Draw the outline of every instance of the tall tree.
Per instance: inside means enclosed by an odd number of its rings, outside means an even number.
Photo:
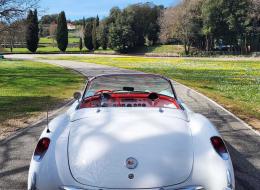
[[[213,43],[218,46],[226,45],[230,45],[230,50],[242,51],[246,51],[247,47],[246,48],[248,32],[250,31],[249,27],[250,19],[248,18],[249,10],[250,5],[249,0],[224,0],[226,1],[220,0],[206,0],[202,6],[203,29],[203,33],[206,38],[206,50],[212,50],[214,45]]]
[[[160,21],[161,27],[161,37],[165,40],[170,39],[174,39],[181,42],[184,46],[185,54],[190,54],[190,46],[202,46],[200,42],[203,36],[202,31],[202,26],[203,26],[201,18],[201,5],[204,0],[185,0],[177,6],[166,9],[163,14]]]
[[[108,39],[109,31],[109,27],[107,23],[107,20],[104,20],[104,21],[100,23],[99,28],[98,26],[97,38],[99,42],[101,47],[102,47],[102,49],[106,50],[108,46]]]
[[[121,12],[120,8],[118,7],[114,7],[110,9],[110,11],[109,15],[107,19],[107,24],[109,25],[116,22],[116,19],[120,16]]]
[[[56,39],[58,47],[61,50],[59,51],[65,52],[68,44],[68,31],[66,18],[65,13],[63,10],[59,15],[58,18],[57,28]]]
[[[52,39],[52,45],[54,48],[55,44],[55,40],[57,31],[57,24],[54,22],[50,24],[49,27],[49,35]]]
[[[250,23],[251,27],[248,28],[249,40],[250,50],[253,52],[260,51],[260,13],[260,1],[258,0],[251,0],[250,6],[250,10],[249,15]]]
[[[83,44],[81,36],[79,42],[79,48],[81,52],[83,48]]]
[[[148,31],[150,32],[147,33],[147,37],[149,41],[152,45],[156,43],[158,41],[159,37],[160,28],[158,24],[150,23],[148,27]]]
[[[113,49],[120,52],[125,53],[127,53],[131,48],[135,47],[135,34],[131,27],[127,21],[128,14],[127,11],[124,10],[121,14],[111,26],[109,29],[109,46]]]
[[[99,27],[100,22],[99,17],[97,14],[96,21],[96,26]]]
[[[154,4],[150,3],[140,3],[138,4],[134,4],[129,6],[124,10],[126,11],[128,15],[127,17],[127,21],[130,25],[132,29],[135,34],[135,46],[142,46],[145,44],[146,40],[147,39],[153,43],[157,41],[160,29],[159,24],[158,26],[158,21],[162,7],[163,6],[155,6]]]
[[[129,6],[122,10],[116,7],[111,9],[109,17],[107,19],[107,23],[109,27],[109,46],[119,51],[123,51],[125,52],[136,47],[145,45],[146,44],[154,44],[158,39],[160,28],[158,23],[159,19],[163,6],[156,6],[151,3],[140,3],[134,4]]]
[[[96,20],[98,19],[95,19],[94,23],[93,21],[92,33],[92,37],[93,49],[95,50],[99,48],[97,37],[97,22],[100,22]]]
[[[34,12],[30,10],[27,17],[27,22],[26,39],[27,49],[31,52],[35,53],[38,47],[39,37],[39,30],[38,21],[37,10],[34,10]]]
[[[234,0],[227,0],[223,2],[224,4],[223,14],[225,15],[225,19],[228,25],[230,30],[235,38],[236,36],[236,41],[234,41],[240,48],[239,50],[244,53],[247,51],[246,45],[247,35],[247,29],[249,26],[250,21],[249,20],[248,16],[250,9],[250,4],[249,0],[238,0],[240,1]]]
[[[85,47],[89,50],[93,50],[94,46],[93,47],[92,34],[93,28],[93,24],[95,20],[95,18],[91,18],[93,17],[89,18],[86,21],[85,29],[84,34],[84,41]]]
[[[85,30],[86,23],[86,20],[84,16],[82,20],[82,25]]]
[[[57,19],[59,15],[57,14],[51,14],[49,15],[43,15],[40,20],[40,22],[39,20],[40,24],[48,24],[57,23]]]

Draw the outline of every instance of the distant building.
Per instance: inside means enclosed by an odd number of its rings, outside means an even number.
[[[75,25],[72,23],[67,23],[67,26],[68,30],[75,30],[76,29],[76,25]]]

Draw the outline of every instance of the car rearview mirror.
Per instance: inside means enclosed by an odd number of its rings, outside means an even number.
[[[81,93],[79,92],[75,92],[73,95],[74,99],[78,100],[78,102],[81,97]]]

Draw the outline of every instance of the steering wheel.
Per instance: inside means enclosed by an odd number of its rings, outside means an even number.
[[[112,93],[114,91],[110,90],[103,89],[101,90],[97,90],[94,95],[97,95],[103,93]]]

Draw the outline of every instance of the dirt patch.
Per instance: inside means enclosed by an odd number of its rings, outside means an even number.
[[[16,132],[31,125],[37,121],[46,117],[46,113],[40,112],[42,113],[37,113],[28,117],[17,118],[9,119],[0,124],[0,140],[2,140],[7,137]]]
[[[254,127],[254,129],[258,130],[259,132],[260,130],[260,120],[253,118],[248,118],[250,119],[245,119],[246,122],[250,125]]]
[[[33,114],[32,113],[29,117],[28,115],[23,117],[8,119],[1,123],[0,124],[0,141],[6,138],[22,129],[26,128],[33,125],[34,124],[38,121],[46,118],[47,116],[47,112],[37,112]],[[71,100],[64,101],[63,103],[59,103],[53,109],[49,111],[49,115],[51,118],[54,114],[59,113],[66,110],[69,105],[73,102],[73,99],[69,99]]]

